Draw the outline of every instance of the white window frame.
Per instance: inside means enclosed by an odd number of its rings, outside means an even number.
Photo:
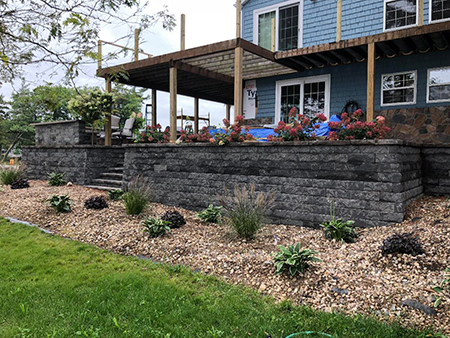
[[[259,16],[271,12],[275,12],[275,22],[276,30],[275,43],[276,51],[280,50],[279,49],[279,11],[281,8],[288,7],[292,5],[298,4],[299,8],[298,36],[298,44],[297,48],[301,48],[303,45],[303,0],[290,0],[281,3],[254,10],[253,13],[253,43],[259,46]]]
[[[448,21],[450,20],[450,18],[443,19],[437,20],[432,20],[432,0],[429,0],[429,23],[436,23]]]
[[[431,68],[427,70],[427,93],[426,102],[429,103],[437,103],[446,102],[450,102],[450,99],[444,100],[429,100],[430,79],[430,72],[434,70],[449,69],[450,69],[450,66],[446,67],[443,67]],[[441,84],[439,85],[433,85],[435,86],[448,85],[446,84]]]
[[[384,5],[383,12],[383,31],[386,32],[399,30],[409,28],[418,26],[419,17],[419,1],[423,1],[421,0],[417,0],[416,3],[416,23],[412,25],[408,25],[400,27],[398,27],[387,29],[386,26],[386,4],[390,2],[396,1],[398,0],[384,0],[384,2],[383,7]]]
[[[294,85],[300,85],[301,88],[300,93],[300,108],[299,114],[304,114],[304,88],[305,84],[319,82],[325,82],[325,108],[324,114],[328,119],[330,116],[331,88],[331,74],[326,74],[328,75],[324,75],[302,78],[298,78],[286,80],[278,81],[276,83],[276,91],[275,118],[274,123],[277,124],[281,119],[281,97],[282,87]]]
[[[385,107],[391,106],[408,105],[412,105],[416,104],[417,100],[417,88],[418,78],[417,70],[412,70],[408,71],[405,71],[393,73],[382,74],[381,79],[381,101],[380,106]],[[410,73],[414,73],[415,75],[414,87],[407,87],[393,88],[389,90],[391,90],[413,88],[414,90],[414,98],[413,102],[400,102],[385,104],[383,102],[384,96],[383,81],[383,77],[387,76],[391,76],[407,74]]]

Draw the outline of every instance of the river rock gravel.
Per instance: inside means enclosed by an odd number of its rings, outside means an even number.
[[[436,294],[431,289],[442,281],[445,267],[450,267],[450,203],[445,197],[425,197],[409,205],[405,222],[386,227],[357,230],[359,237],[355,244],[347,244],[325,240],[322,231],[316,229],[279,225],[266,225],[254,240],[243,240],[235,237],[225,225],[206,224],[198,220],[194,212],[177,208],[185,217],[187,224],[163,237],[153,239],[146,236],[140,223],[146,215],[161,216],[167,211],[175,208],[152,203],[141,216],[127,216],[122,201],[108,201],[109,208],[101,210],[86,210],[83,203],[87,198],[107,194],[100,191],[79,186],[50,187],[43,181],[30,181],[30,189],[12,190],[8,187],[0,187],[0,216],[15,218],[35,224],[60,236],[87,243],[122,254],[138,256],[160,262],[185,265],[197,271],[215,275],[231,283],[246,285],[279,300],[289,299],[298,304],[307,304],[314,308],[328,312],[337,311],[349,314],[363,314],[375,316],[382,320],[399,322],[404,325],[420,328],[431,327],[446,334],[450,334],[450,297],[444,297],[434,316],[404,305],[405,300],[411,300],[432,308]],[[278,249],[277,245],[290,245],[298,242],[310,249],[316,250],[322,262],[316,263],[301,276],[274,275],[273,256]],[[383,240],[396,232],[414,232],[421,240],[426,254],[417,256],[399,255],[382,256],[379,248]],[[72,212],[67,214],[56,214],[54,210],[44,204],[44,200],[55,194],[69,194],[73,201]]]

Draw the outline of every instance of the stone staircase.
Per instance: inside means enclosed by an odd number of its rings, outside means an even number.
[[[85,187],[96,189],[103,190],[114,190],[121,189],[122,187],[123,173],[124,169],[123,165],[119,165],[119,166],[111,168],[107,172],[100,174],[99,178],[93,180],[91,184]]]

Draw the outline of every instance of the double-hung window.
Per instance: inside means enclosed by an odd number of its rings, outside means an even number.
[[[392,30],[404,28],[413,26],[417,25],[418,19],[417,17],[418,13],[418,0],[385,0],[384,5],[384,30]]]
[[[390,74],[386,74],[382,75],[381,101],[381,105],[383,106],[407,104],[416,104],[416,95],[417,73],[416,71],[409,71],[405,72]]]
[[[450,67],[443,68],[428,69],[428,79],[427,102],[431,103],[436,102],[446,102],[450,101]]]
[[[324,76],[321,76],[280,81],[277,82],[276,87],[276,105],[275,124],[282,120],[288,122],[288,114],[293,107],[297,108],[299,113],[312,118],[321,112],[329,118],[330,106],[330,78],[329,74]]]
[[[274,42],[276,50],[286,50],[295,49],[301,47],[302,7],[301,5],[303,0],[289,0],[277,5],[267,7],[260,9],[254,11],[254,25],[253,29],[254,35],[254,42],[260,46],[270,50],[272,49],[272,45]],[[273,30],[272,21],[274,23],[275,33]]]
[[[431,0],[430,21],[433,22],[442,21],[450,19],[450,0]]]

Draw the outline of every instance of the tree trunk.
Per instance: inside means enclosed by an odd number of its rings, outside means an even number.
[[[21,132],[17,134],[15,139],[11,146],[8,149],[2,159],[2,162],[5,162],[9,154],[14,147],[19,141],[23,134],[22,132]]]

